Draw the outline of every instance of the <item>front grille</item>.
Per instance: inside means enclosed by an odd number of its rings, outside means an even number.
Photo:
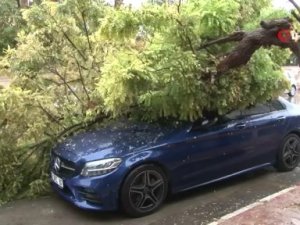
[[[76,170],[76,168],[73,162],[72,162],[65,160],[61,160],[61,167],[58,172],[58,175],[65,178],[73,177],[77,175],[78,174]]]
[[[76,168],[76,164],[75,163],[55,155],[54,156],[53,154],[51,162],[52,161],[51,166],[52,164],[52,169],[55,173],[58,176],[62,178],[70,178],[79,175],[80,171]],[[56,163],[55,162],[58,158],[59,160],[59,166],[54,164]]]

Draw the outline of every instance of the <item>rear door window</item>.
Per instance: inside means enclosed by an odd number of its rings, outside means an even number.
[[[257,105],[249,107],[243,110],[242,111],[242,116],[250,116],[269,113],[271,112],[270,106],[267,104],[257,104]]]

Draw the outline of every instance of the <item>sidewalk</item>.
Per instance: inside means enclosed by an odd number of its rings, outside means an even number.
[[[300,185],[299,185],[284,190],[264,198],[257,202],[224,216],[219,220],[208,225],[300,225]]]

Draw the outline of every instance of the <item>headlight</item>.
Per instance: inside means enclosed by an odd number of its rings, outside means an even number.
[[[96,161],[88,162],[85,165],[81,173],[82,176],[90,176],[88,177],[94,176],[98,176],[106,174],[113,171],[114,170],[119,166],[122,160],[119,158],[111,158],[109,159],[105,159]]]

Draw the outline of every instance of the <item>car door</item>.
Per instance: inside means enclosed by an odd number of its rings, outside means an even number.
[[[235,111],[226,117],[226,121],[222,121],[204,129],[192,129],[189,133],[183,145],[188,146],[187,153],[187,159],[181,167],[181,176],[178,180],[178,184],[181,184],[179,189],[184,189],[184,187],[191,187],[206,183],[236,172],[241,170],[243,163],[241,159],[245,155],[249,145],[249,140],[245,137],[249,137],[251,130],[247,129],[247,120],[241,117],[241,111]],[[183,174],[182,171],[186,171]]]
[[[275,100],[265,104],[259,104],[254,107],[251,112],[249,111],[245,111],[246,115],[248,113],[249,119],[248,123],[249,129],[253,129],[253,133],[255,142],[254,148],[250,149],[248,157],[248,162],[244,164],[250,167],[260,165],[274,161],[276,156],[275,152],[278,148],[282,139],[282,131],[285,124],[285,117],[286,113],[282,105],[278,100]]]

